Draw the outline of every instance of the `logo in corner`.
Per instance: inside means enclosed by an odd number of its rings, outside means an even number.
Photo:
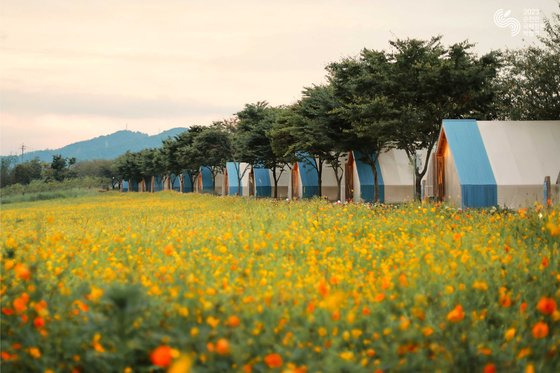
[[[521,27],[519,20],[514,17],[510,17],[511,10],[498,9],[494,14],[493,18],[495,25],[501,28],[510,28],[512,37],[516,36],[520,33]]]

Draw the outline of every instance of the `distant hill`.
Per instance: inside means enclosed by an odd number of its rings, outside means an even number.
[[[163,140],[176,135],[187,130],[186,128],[177,127],[152,136],[144,133],[125,130],[119,131],[109,135],[100,136],[92,139],[78,142],[68,145],[58,149],[35,151],[24,154],[24,161],[28,161],[37,157],[42,161],[51,163],[53,155],[60,154],[64,157],[74,157],[79,161],[97,159],[113,159],[123,154],[127,151],[139,151],[148,148],[161,147]]]

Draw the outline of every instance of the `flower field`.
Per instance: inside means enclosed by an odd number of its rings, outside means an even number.
[[[460,211],[443,206],[414,204],[400,206],[334,205],[320,200],[292,202],[162,192],[154,194],[106,194],[99,196],[11,205],[1,212],[1,355],[3,372],[84,372],[213,371],[344,372],[404,371],[545,372],[560,371],[560,210],[538,207],[520,211]]]

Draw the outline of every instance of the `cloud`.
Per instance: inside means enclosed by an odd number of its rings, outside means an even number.
[[[51,92],[28,92],[17,90],[2,90],[0,94],[0,110],[6,113],[32,115],[41,115],[52,114],[66,116],[78,115],[85,116],[95,116],[121,118],[173,118],[180,117],[201,116],[219,113],[232,114],[239,109],[233,106],[220,105],[198,102],[194,100],[177,101],[167,97],[159,97],[151,99],[130,97],[117,95],[104,95],[81,93]]]

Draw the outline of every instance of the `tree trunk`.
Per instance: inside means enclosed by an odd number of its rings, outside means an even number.
[[[277,194],[278,188],[278,180],[276,174],[276,167],[274,167],[273,166],[272,171],[274,182],[274,189],[273,196],[275,199],[278,198],[278,192]]]
[[[322,179],[323,163],[321,159],[319,157],[319,159],[316,164],[317,164],[318,180],[318,189],[319,197],[322,197]]]
[[[421,190],[422,186],[421,184],[422,178],[419,173],[415,171],[416,176],[415,183],[415,200],[420,201],[421,201],[422,196],[421,195]]]
[[[180,185],[179,186],[180,188],[179,192],[182,193],[184,192],[184,175],[180,174],[182,175],[179,175],[179,181]]]
[[[341,182],[342,178],[338,178],[338,176],[336,176],[337,180],[337,201],[341,201]]]
[[[378,174],[375,162],[374,160],[370,165],[371,166],[374,180],[374,195],[373,202],[375,203],[379,202],[379,191]]]

